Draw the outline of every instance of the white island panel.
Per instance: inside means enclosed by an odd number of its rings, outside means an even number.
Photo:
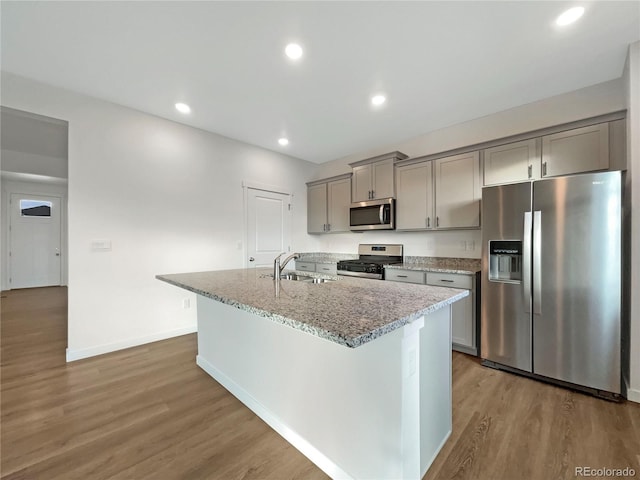
[[[451,395],[450,306],[446,305],[438,310],[354,349],[336,343],[199,295],[198,300],[198,364],[324,471],[333,478],[419,479],[423,476],[451,432]]]

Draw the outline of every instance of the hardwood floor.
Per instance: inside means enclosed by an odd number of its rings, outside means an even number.
[[[321,471],[195,365],[196,335],[189,335],[67,364],[65,360],[66,336],[66,288],[47,288],[3,292],[1,335],[1,479],[233,479],[305,479],[328,478]],[[491,480],[576,478],[575,467],[608,468],[633,468],[640,480],[640,404],[616,404],[481,366],[475,358],[453,352],[453,433],[427,474],[424,480],[457,479]]]

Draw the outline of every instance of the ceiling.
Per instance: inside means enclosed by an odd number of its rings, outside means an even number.
[[[592,1],[578,3],[587,9],[579,22],[561,29],[554,24],[555,17],[577,1],[506,2],[192,2],[21,2],[1,1],[1,67],[5,71],[80,92],[306,160],[319,163],[398,142],[460,122],[620,77],[629,44],[640,39],[640,2]],[[303,58],[296,63],[284,56],[285,45],[294,40],[304,48]],[[380,108],[371,107],[370,96],[383,91],[389,100]],[[189,103],[193,113],[184,116],[174,109],[175,102]],[[291,140],[285,148],[276,142],[283,135]]]

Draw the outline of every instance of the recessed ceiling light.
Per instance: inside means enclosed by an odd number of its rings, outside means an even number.
[[[295,43],[291,43],[287,45],[285,49],[285,53],[290,59],[297,60],[302,56],[303,52],[302,47],[299,45]]]
[[[285,146],[289,144],[289,140],[286,138],[283,137],[279,139],[278,142],[281,146]]]
[[[565,26],[571,24],[577,20],[583,15],[585,10],[584,7],[574,7],[567,10],[557,17],[556,22],[557,26]]]
[[[385,96],[381,94],[377,94],[371,98],[371,103],[375,106],[379,106],[385,103],[386,102],[386,98]]]
[[[176,103],[175,106],[176,109],[180,112],[184,114],[187,114],[191,112],[191,108],[187,104],[183,103]]]

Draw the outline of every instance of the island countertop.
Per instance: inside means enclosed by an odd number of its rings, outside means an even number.
[[[335,281],[318,284],[286,280],[281,280],[280,293],[276,298],[273,278],[269,275],[272,269],[260,268],[157,275],[158,279],[198,294],[346,346],[357,347],[405,325],[422,316],[437,310],[468,295],[468,291],[453,288],[418,285],[341,276],[332,277]]]

